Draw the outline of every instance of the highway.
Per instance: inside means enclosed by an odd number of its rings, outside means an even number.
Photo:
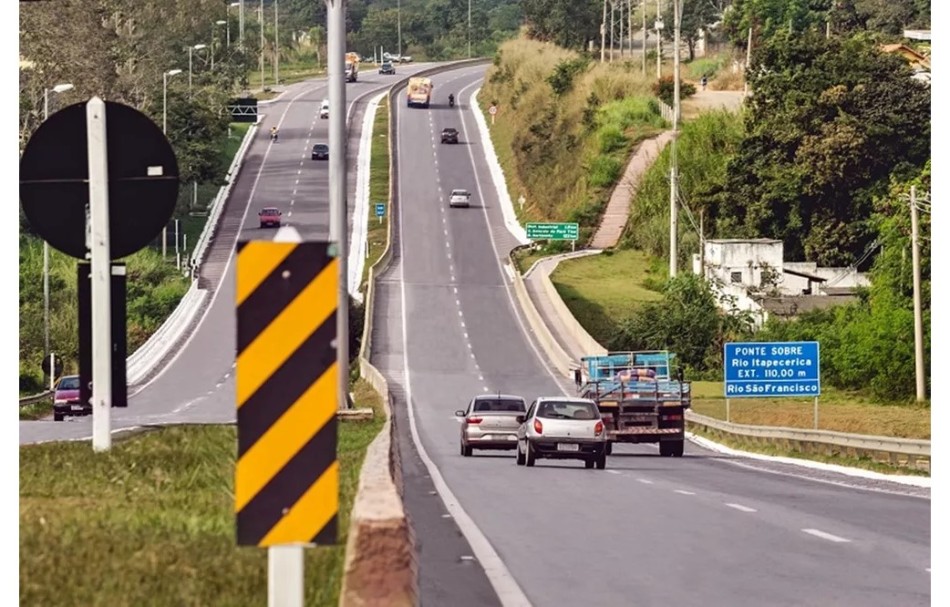
[[[520,596],[536,606],[715,605],[930,605],[930,491],[796,466],[719,455],[689,443],[684,458],[659,458],[655,446],[616,446],[605,471],[585,470],[581,463],[540,461],[536,468],[516,467],[514,453],[459,455],[459,425],[453,413],[477,393],[499,391],[523,395],[527,400],[572,389],[549,371],[522,320],[502,264],[515,239],[506,231],[471,107],[471,96],[485,68],[463,68],[435,76],[434,102],[429,109],[408,108],[397,95],[398,153],[397,258],[378,283],[372,361],[387,377],[396,397],[406,501],[419,545],[420,591],[422,605],[478,605],[521,604]],[[474,193],[471,209],[448,209],[448,191],[463,187]],[[460,145],[440,145],[439,133],[447,125],[461,130]],[[450,110],[445,99],[453,91],[462,105]]]
[[[304,239],[328,238],[329,208],[328,162],[311,160],[310,153],[313,143],[328,142],[328,121],[318,118],[320,102],[329,96],[325,78],[291,85],[278,99],[261,107],[262,120],[222,214],[221,226],[201,271],[201,285],[211,290],[211,298],[186,336],[154,377],[140,386],[130,387],[128,409],[112,408],[113,431],[157,424],[234,422],[236,415],[233,369],[236,345],[235,333],[233,252],[237,238],[273,238],[276,229],[259,229],[257,211],[266,205],[282,209],[284,223],[296,227]],[[363,112],[369,99],[403,77],[432,65],[423,63],[400,66],[396,76],[379,75],[372,66],[365,66],[357,82],[345,85],[350,123],[347,133],[348,175],[347,199],[351,214],[355,200],[356,164]],[[20,421],[20,444],[58,440],[91,438],[91,416],[63,421]],[[279,126],[279,141],[272,144],[268,134],[272,125]]]

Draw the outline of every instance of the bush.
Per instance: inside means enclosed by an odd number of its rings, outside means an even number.
[[[652,88],[655,95],[668,105],[673,106],[674,90],[674,81],[672,76],[665,76],[654,84]],[[691,83],[680,80],[680,101],[695,94],[697,89]]]
[[[610,156],[596,156],[591,162],[589,168],[589,181],[590,185],[596,188],[605,188],[614,184],[620,176],[622,168],[620,161]]]

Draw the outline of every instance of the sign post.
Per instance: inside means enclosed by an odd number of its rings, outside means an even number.
[[[572,244],[572,252],[576,247],[576,242],[579,238],[579,223],[542,223],[530,222],[526,224],[526,233],[528,238],[532,240],[570,240]]]
[[[489,109],[489,113],[491,117],[491,124],[494,125],[495,123],[495,117],[497,113],[497,106],[493,104],[494,105],[491,105]]]
[[[327,242],[302,242],[294,227],[282,227],[273,241],[239,241],[236,264],[237,349],[236,380],[238,455],[235,471],[235,500],[237,544],[268,548],[268,606],[273,607],[304,607],[304,546],[335,544],[338,540],[339,468],[337,453],[338,376],[349,374],[336,360],[338,308],[339,257],[330,255]]]
[[[375,203],[375,214],[377,217],[380,224],[385,213],[385,203]]]
[[[740,343],[725,343],[724,348],[724,386],[727,422],[730,416],[729,404],[730,398],[768,398],[783,397],[802,398],[814,398],[814,428],[818,430],[818,401],[820,394],[820,348],[818,342],[744,342]]]
[[[88,101],[65,107],[48,118],[30,138],[20,162],[20,198],[23,211],[32,228],[52,247],[86,264],[88,280],[77,289],[88,293],[88,306],[80,299],[80,346],[82,350],[84,330],[88,332],[89,358],[80,357],[80,383],[88,389],[93,418],[93,450],[105,451],[111,448],[111,406],[125,406],[125,317],[115,318],[111,309],[114,301],[121,301],[124,310],[124,291],[118,295],[112,286],[117,270],[124,281],[124,266],[111,263],[149,245],[162,231],[173,214],[179,189],[177,160],[169,142],[158,125],[144,113],[125,105],[94,97]]]

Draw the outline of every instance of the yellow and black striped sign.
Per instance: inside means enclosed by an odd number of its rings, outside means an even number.
[[[338,369],[335,350],[338,276],[338,260],[329,256],[327,242],[289,242],[239,241],[236,274],[237,336],[236,384],[238,433],[238,455],[235,480],[235,505],[237,516],[237,544],[263,547],[282,544],[332,544],[337,542],[339,474],[337,451]]]

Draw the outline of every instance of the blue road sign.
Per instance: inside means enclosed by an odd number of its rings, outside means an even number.
[[[375,203],[375,215],[378,217],[383,217],[385,214],[385,204],[383,203]]]
[[[754,342],[750,343],[727,343],[724,347],[724,389],[726,398],[775,397],[816,397],[820,395],[820,366],[818,342]]]

